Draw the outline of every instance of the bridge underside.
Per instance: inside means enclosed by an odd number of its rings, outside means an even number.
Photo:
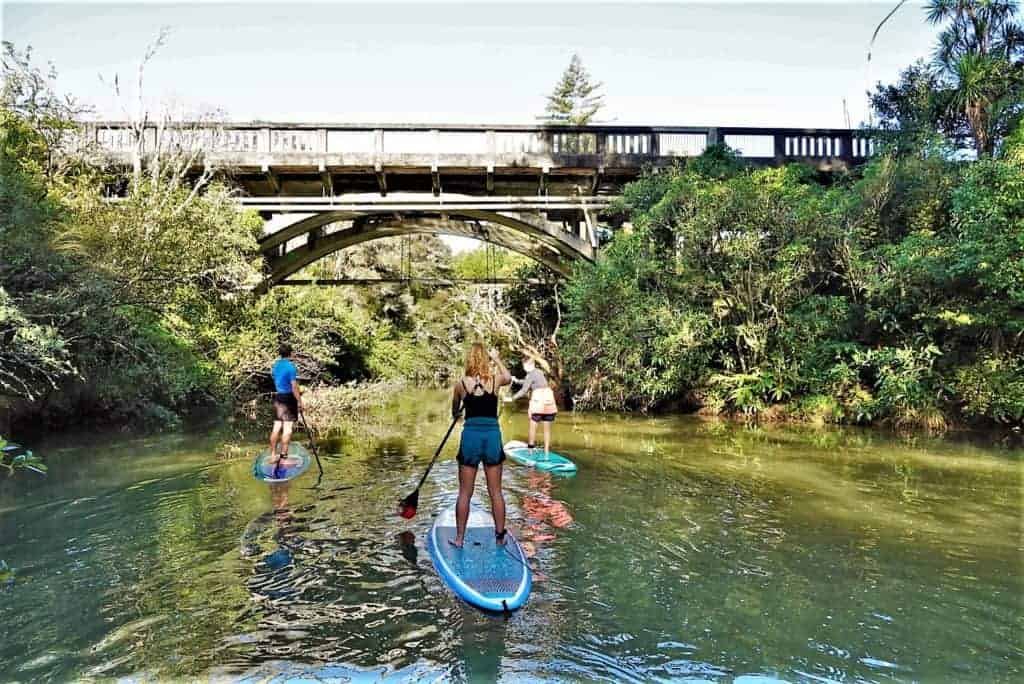
[[[555,196],[617,194],[620,188],[640,175],[642,163],[618,166],[586,167],[583,161],[560,159],[558,163],[575,165],[550,168],[530,165],[497,167],[473,159],[474,166],[413,166],[414,159],[395,160],[390,166],[365,167],[329,165],[318,159],[305,164],[282,156],[266,160],[262,165],[231,165],[231,180],[251,196],[319,197],[344,194],[377,193],[383,197],[394,193],[459,194],[479,196]]]
[[[289,212],[275,215],[265,210],[264,215],[273,215],[259,246],[268,264],[268,275],[257,291],[264,292],[275,285],[287,283],[289,278],[315,262],[335,252],[367,241],[410,234],[424,234],[464,236],[495,244],[532,258],[558,273],[567,274],[577,259],[593,260],[596,255],[596,240],[593,235],[593,223],[578,210],[556,209],[549,212],[534,210],[511,211],[506,204],[474,202],[453,203],[450,210],[443,210],[430,204],[398,202],[391,210],[382,210],[374,205],[351,204],[347,207],[326,208],[300,204],[288,206]],[[552,220],[552,213],[561,220]]]

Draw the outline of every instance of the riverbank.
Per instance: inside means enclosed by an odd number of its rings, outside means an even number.
[[[809,412],[799,404],[776,404],[756,413],[729,412],[710,407],[686,411],[607,411],[596,414],[610,417],[618,416],[640,419],[667,419],[693,417],[709,424],[718,422],[758,429],[784,428],[816,430],[849,430],[903,439],[929,438],[981,445],[1001,445],[1008,448],[1024,447],[1024,434],[1020,428],[980,426],[943,420],[936,425],[882,421],[866,425],[843,425],[822,412]],[[375,417],[383,407],[393,404],[427,402],[431,404],[431,413],[445,419],[451,402],[448,388],[431,389],[414,387],[402,382],[391,381],[372,383],[353,383],[339,387],[313,387],[306,392],[307,420],[324,434],[349,429],[360,422],[376,422]],[[513,403],[501,403],[502,414],[526,416],[526,400]],[[253,425],[268,424],[272,418],[268,406],[262,406],[262,423],[256,420]],[[574,412],[562,410],[559,422],[571,421]],[[255,413],[247,412],[247,419],[255,419]]]

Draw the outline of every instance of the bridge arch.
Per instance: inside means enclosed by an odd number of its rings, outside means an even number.
[[[573,261],[583,258],[593,260],[595,251],[591,243],[571,233],[526,216],[471,209],[461,209],[454,213],[429,212],[406,214],[377,212],[354,215],[345,211],[327,211],[316,213],[296,213],[294,221],[265,236],[259,245],[269,265],[269,273],[256,291],[263,293],[306,267],[337,251],[373,240],[412,234],[450,235],[470,237],[506,248],[539,262],[556,272],[568,275]],[[338,226],[329,232],[323,230],[333,226]]]

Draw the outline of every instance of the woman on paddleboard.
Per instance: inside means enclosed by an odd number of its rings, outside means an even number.
[[[545,458],[550,452],[550,440],[551,426],[555,419],[557,412],[557,407],[552,389],[543,371],[536,366],[538,361],[545,367],[547,363],[527,351],[522,364],[526,374],[522,380],[512,379],[522,387],[509,401],[515,401],[530,393],[530,399],[528,411],[529,425],[529,433],[528,446],[531,450],[535,448],[537,423],[543,424]]]
[[[486,351],[481,343],[473,343],[467,356],[464,377],[455,383],[453,390],[452,415],[456,417],[465,408],[465,419],[457,459],[459,466],[459,491],[456,508],[456,538],[449,542],[460,549],[463,544],[478,467],[483,463],[495,526],[496,539],[499,544],[505,544],[505,503],[501,488],[503,454],[503,443],[498,421],[498,388],[511,384],[511,375],[501,361],[496,350]]]

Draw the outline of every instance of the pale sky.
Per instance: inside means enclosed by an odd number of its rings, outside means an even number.
[[[894,80],[902,67],[930,54],[935,35],[919,5],[908,4],[883,28],[869,69],[866,54],[872,31],[896,1],[769,3],[501,3],[482,1],[464,5],[424,3],[325,4],[259,3],[135,3],[131,4],[0,2],[0,35],[20,48],[32,45],[37,61],[53,61],[59,73],[58,87],[95,106],[104,118],[123,118],[123,110],[99,76],[131,83],[138,60],[163,25],[172,33],[147,70],[146,95],[153,101],[171,101],[195,110],[219,108],[236,120],[364,122],[531,123],[543,110],[544,98],[575,51],[593,75],[605,83],[606,107],[600,120],[640,124],[793,126],[844,126],[843,102],[846,98],[854,126],[865,117],[868,82]]]

